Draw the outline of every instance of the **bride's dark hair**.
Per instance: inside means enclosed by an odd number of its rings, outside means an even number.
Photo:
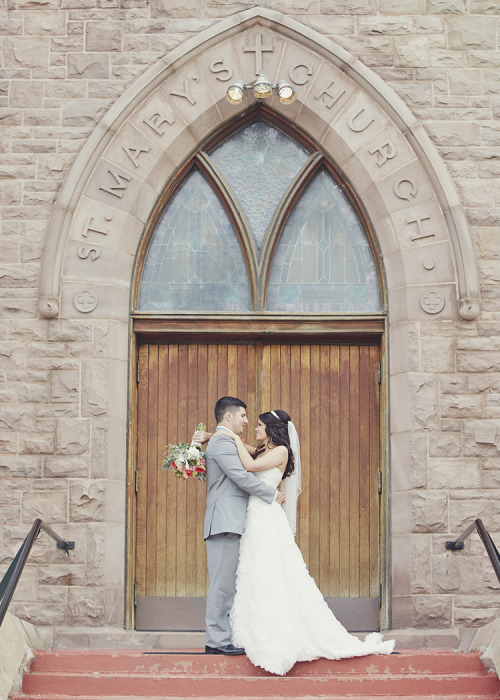
[[[276,447],[282,445],[286,447],[288,451],[288,461],[282,479],[288,478],[294,471],[294,457],[290,443],[288,428],[288,423],[291,419],[288,413],[283,410],[279,409],[273,412],[266,412],[259,415],[259,418],[266,427],[266,433],[272,446]],[[258,457],[266,449],[263,444],[259,446],[254,454],[254,458]]]

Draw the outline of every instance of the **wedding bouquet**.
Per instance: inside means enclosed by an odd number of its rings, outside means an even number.
[[[181,442],[174,445],[169,444],[164,453],[164,459],[161,466],[166,470],[172,470],[176,477],[186,479],[191,477],[202,481],[206,480],[205,452],[201,449],[201,444],[192,442],[191,444]],[[195,427],[195,431],[206,431],[206,426],[202,422]]]

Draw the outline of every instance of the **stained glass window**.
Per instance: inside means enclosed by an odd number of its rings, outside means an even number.
[[[211,187],[198,171],[194,171],[183,183],[164,212],[149,247],[141,281],[139,304],[139,311],[245,311],[251,308],[250,294],[246,270],[239,242],[223,207]]]
[[[283,132],[262,120],[257,120],[239,131],[212,152],[210,156],[234,192],[242,211],[250,226],[257,248],[260,249],[264,238],[276,210],[286,191],[308,159],[310,154]]]
[[[289,188],[296,183],[300,186],[300,176],[311,154],[279,129],[259,119],[230,136],[207,156],[215,167],[214,179],[209,182],[200,170],[193,170],[175,193],[163,213],[149,245],[140,286],[138,310],[145,312],[226,312],[243,313],[251,310],[296,313],[362,313],[381,311],[381,302],[377,273],[368,240],[353,207],[327,169],[320,170],[302,192],[282,231],[270,231],[274,221],[281,221],[279,214]],[[256,258],[250,267],[258,271],[263,242],[267,234],[280,237],[277,246],[271,246],[275,256],[264,269],[269,270],[267,291],[263,287],[263,279],[251,280],[258,297],[254,300],[240,243],[247,234],[255,243]],[[234,219],[230,219],[222,202],[227,195],[235,198],[226,204],[242,212],[249,225],[249,231],[234,231]],[[226,195],[226,188],[217,182],[217,170],[230,186],[232,194]],[[219,185],[221,201],[216,192]]]
[[[351,206],[336,183],[326,171],[322,169],[309,185],[298,202],[283,231],[272,266],[267,299],[267,309],[272,311],[309,312],[371,312],[380,310],[380,300],[377,275],[370,248],[360,224]]]

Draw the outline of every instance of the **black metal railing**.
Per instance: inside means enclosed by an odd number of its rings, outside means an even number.
[[[495,571],[497,578],[500,583],[500,555],[489,533],[486,529],[481,519],[476,519],[464,532],[456,541],[450,542],[446,542],[446,549],[454,551],[464,549],[464,542],[474,530],[476,530],[483,543]]]
[[[0,626],[1,626],[21,575],[33,545],[42,530],[55,540],[59,549],[63,549],[69,555],[69,550],[74,548],[74,542],[64,540],[49,526],[40,519],[36,519],[30,531],[18,551],[5,575],[0,583]]]

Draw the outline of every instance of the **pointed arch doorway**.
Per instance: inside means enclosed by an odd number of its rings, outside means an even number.
[[[153,216],[139,258],[133,324],[137,344],[136,463],[135,537],[134,541],[135,623],[136,629],[203,629],[207,578],[202,526],[206,491],[200,482],[182,483],[158,467],[166,444],[189,439],[196,423],[204,420],[213,429],[213,405],[219,396],[232,393],[248,403],[250,441],[259,411],[285,408],[299,429],[304,476],[299,508],[297,540],[311,573],[338,617],[351,630],[379,629],[381,588],[385,581],[382,536],[384,528],[380,486],[384,470],[382,455],[380,377],[385,324],[384,297],[379,266],[368,220],[344,177],[313,143],[264,106],[257,105],[199,149],[165,190]]]

